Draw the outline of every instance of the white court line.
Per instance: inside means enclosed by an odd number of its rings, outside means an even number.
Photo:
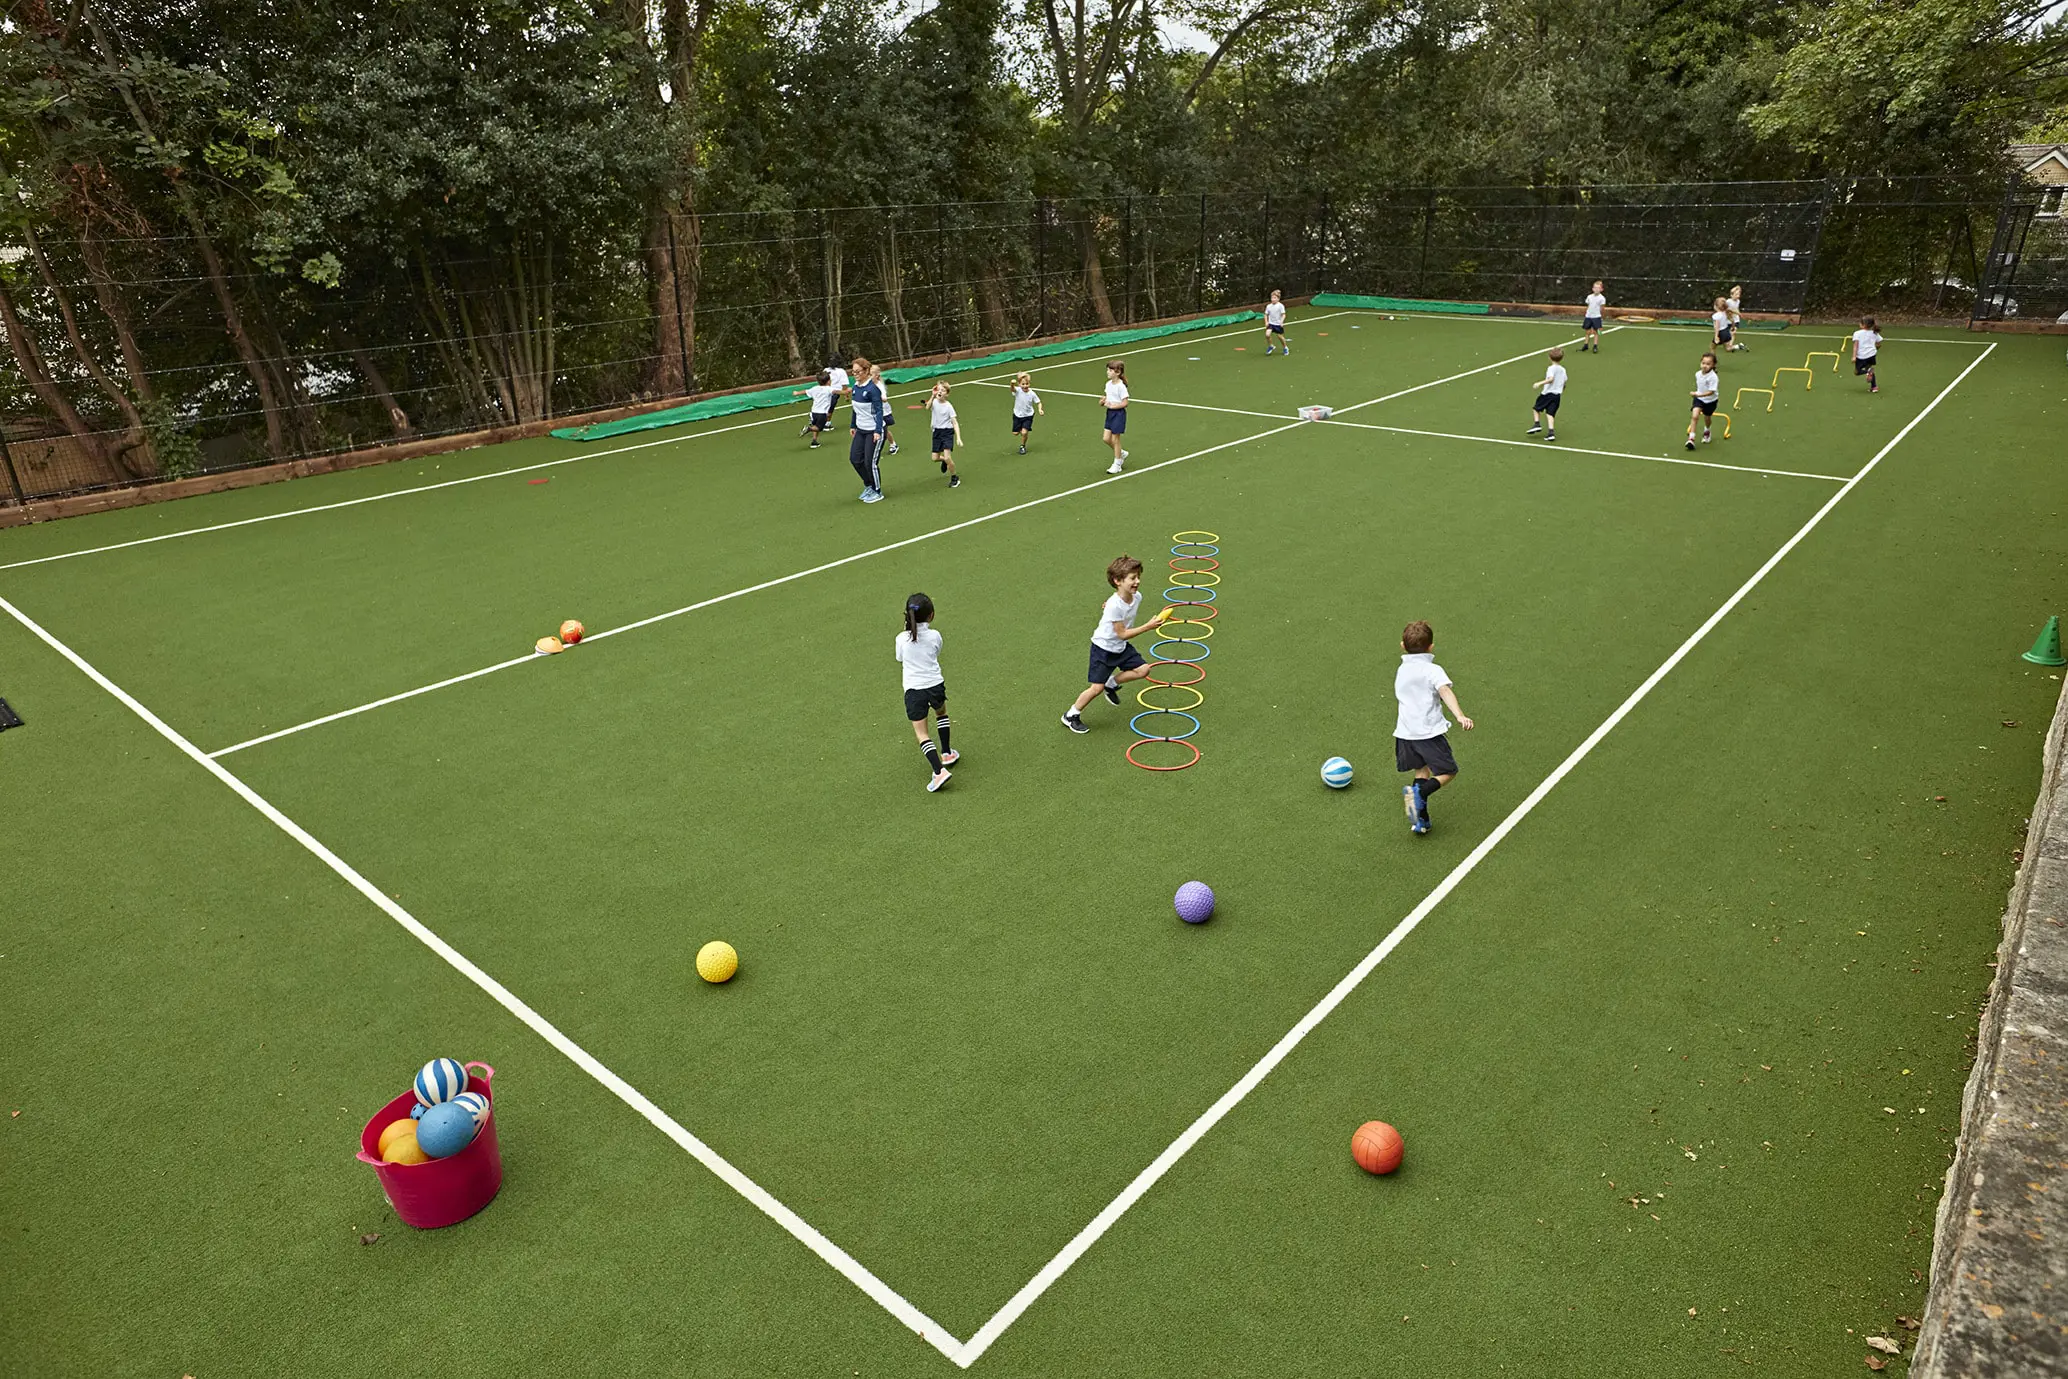
[[[1313,424],[1345,426],[1398,434],[1528,448],[1549,453],[1565,452],[1783,477],[1795,477],[1843,484],[1845,476],[1687,459],[1666,455],[1651,455],[1578,446],[1428,430],[1354,421],[1339,421],[1333,417],[1328,421]],[[1280,418],[1282,414],[1171,401],[1133,396],[1130,403],[1208,411],[1263,418]],[[1097,399],[1102,394],[1050,388],[1049,394]],[[987,386],[1003,386],[987,380],[979,380]]]
[[[1309,424],[1295,419],[1283,425],[1009,507],[631,622],[584,638],[586,644],[674,618],[1026,510]],[[540,659],[534,655],[523,655],[241,741],[208,754],[217,758]],[[1542,351],[1531,352],[1409,388],[1342,409],[1346,412],[1533,357]]]
[[[165,541],[346,508],[465,485],[763,426],[810,416],[807,412],[784,412],[741,423],[598,450],[585,451],[553,459],[440,482],[187,529],[46,556],[0,564],[3,571],[154,544]],[[1247,327],[1187,337],[1127,351],[1131,355],[1250,333],[1253,327]],[[895,399],[929,394],[933,383],[890,395]],[[1017,371],[971,380],[964,383],[990,383],[1015,377]],[[1093,361],[1054,356],[1059,362],[1036,367],[1053,368]],[[1335,311],[1329,316],[1352,313]]]
[[[1760,332],[1754,338],[1770,343],[1781,344],[1796,340],[1826,340],[1842,342],[1850,340],[1850,334],[1832,335],[1819,334],[1805,328],[1795,327],[1784,331]],[[1673,325],[1652,323],[1624,325],[1625,329],[1643,331],[1659,331],[1675,333],[1700,332],[1711,332],[1712,328],[1705,324]],[[1884,343],[1908,343],[1975,347],[1985,343],[1973,340],[1883,336]]]
[[[1,609],[221,782],[512,1015],[675,1142],[701,1164],[943,1354],[960,1365],[962,1347],[956,1338],[782,1203],[421,922],[323,844],[7,600],[0,597]]]
[[[967,1369],[1135,1203],[1338,1007],[1387,956],[1557,787],[1739,603],[1857,487],[1900,442],[1994,350],[1992,343],[1837,491],[1455,867],[1386,937],[1224,1094],[1205,1111],[962,1346],[955,1363]]]

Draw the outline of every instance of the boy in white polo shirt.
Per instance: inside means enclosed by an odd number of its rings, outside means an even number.
[[[1583,322],[1584,339],[1580,351],[1585,352],[1591,349],[1598,354],[1600,346],[1600,336],[1606,305],[1603,282],[1597,279],[1585,299]]]
[[[1465,730],[1472,730],[1475,722],[1462,712],[1448,676],[1433,660],[1433,631],[1426,620],[1408,623],[1402,633],[1402,662],[1396,674],[1395,690],[1398,707],[1395,738],[1397,770],[1413,773],[1410,783],[1403,787],[1403,803],[1413,834],[1429,833],[1428,799],[1459,772],[1446,735],[1450,725],[1442,712],[1446,706]]]
[[[1883,338],[1880,334],[1874,316],[1861,317],[1861,328],[1852,333],[1851,338],[1856,377],[1864,375],[1869,381],[1871,393],[1878,393],[1878,383],[1875,371],[1879,346]]]
[[[1286,309],[1282,302],[1280,290],[1273,290],[1265,310],[1267,344],[1266,355],[1272,354],[1275,346],[1289,357],[1290,349],[1285,333]]]
[[[1140,611],[1143,565],[1139,560],[1124,554],[1111,561],[1106,575],[1114,591],[1104,603],[1098,625],[1092,633],[1087,687],[1061,719],[1072,733],[1081,734],[1091,731],[1081,720],[1081,710],[1102,692],[1113,704],[1120,704],[1119,685],[1148,675],[1147,663],[1141,652],[1131,644],[1135,637],[1162,624],[1168,608],[1142,625],[1133,624]]]
[[[1563,352],[1560,347],[1549,350],[1549,361],[1545,376],[1536,386],[1537,394],[1533,412],[1533,424],[1525,434],[1534,435],[1544,430],[1547,442],[1555,442],[1555,417],[1562,400],[1562,393],[1567,381],[1567,371],[1562,364]]]

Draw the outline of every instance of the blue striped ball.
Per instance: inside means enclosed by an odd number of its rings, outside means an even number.
[[[1331,788],[1340,789],[1348,787],[1352,780],[1352,765],[1345,759],[1339,756],[1326,759],[1321,768],[1321,775],[1324,782]]]
[[[417,1101],[424,1106],[436,1105],[449,1100],[465,1090],[468,1076],[460,1062],[449,1058],[435,1058],[423,1066],[417,1075],[414,1084],[414,1090]]]
[[[469,1091],[463,1092],[452,1098],[451,1104],[463,1108],[470,1115],[477,1130],[487,1120],[490,1110],[489,1099],[482,1094]]]

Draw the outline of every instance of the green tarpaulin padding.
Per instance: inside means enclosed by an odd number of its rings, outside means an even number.
[[[1312,297],[1311,305],[1318,307],[1343,307],[1379,310],[1471,315],[1490,315],[1491,310],[1488,304],[1413,299],[1336,293],[1321,293]]]
[[[1105,331],[1081,337],[933,364],[885,370],[886,382],[907,383],[948,374],[994,367],[1027,360],[1120,346],[1154,338],[1262,319],[1258,311],[1241,312],[1152,326]],[[800,385],[785,386],[715,397],[674,408],[590,426],[555,429],[553,437],[578,441],[599,440],[638,431],[662,428],[752,410],[796,405],[805,396]]]

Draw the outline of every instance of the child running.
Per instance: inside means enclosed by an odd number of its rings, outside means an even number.
[[[1265,352],[1267,356],[1274,352],[1274,345],[1288,358],[1291,349],[1285,333],[1286,309],[1281,300],[1281,290],[1273,290],[1265,310],[1267,348]]]
[[[959,487],[960,479],[954,465],[953,450],[961,440],[961,430],[955,408],[948,400],[950,386],[945,380],[935,383],[930,399],[933,457],[948,476],[950,488]]]
[[[1537,394],[1533,412],[1533,424],[1525,434],[1534,435],[1543,430],[1547,442],[1555,442],[1555,418],[1561,403],[1563,390],[1567,382],[1567,372],[1562,363],[1563,349],[1554,347],[1548,354],[1549,363],[1544,377],[1536,386]]]
[[[852,386],[848,370],[843,367],[838,357],[834,357],[823,372],[827,375],[827,382],[841,395],[846,395]]]
[[[950,768],[960,757],[949,746],[951,723],[947,710],[944,677],[939,664],[942,636],[929,625],[936,614],[930,597],[922,592],[915,592],[904,602],[904,629],[895,639],[894,653],[902,668],[905,710],[931,772],[927,792],[938,792],[951,778]],[[938,742],[928,736],[926,719],[931,710]]]
[[[806,390],[810,402],[811,414],[807,426],[799,434],[811,436],[810,448],[819,448],[820,437],[830,426],[832,410],[840,395],[839,389],[832,385],[832,370],[824,369],[818,374],[816,383]]]
[[[1018,374],[1012,386],[1013,398],[1013,433],[1019,440],[1019,453],[1023,455],[1027,453],[1036,414],[1045,415],[1045,408],[1038,394],[1034,391],[1030,374],[1023,372]]]
[[[1107,474],[1120,475],[1129,452],[1122,447],[1122,438],[1126,430],[1129,395],[1125,380],[1125,361],[1115,359],[1107,364],[1108,378],[1104,388],[1103,404],[1105,409],[1102,439],[1111,449],[1113,458]]]
[[[853,385],[849,395],[852,411],[850,431],[850,463],[865,484],[859,499],[865,503],[880,502],[883,497],[880,487],[880,456],[887,405],[882,388],[870,379],[870,364],[866,359],[858,358],[854,361],[856,375],[861,381]]]
[[[895,406],[891,401],[884,382],[882,366],[872,364],[868,372],[869,379],[883,393],[884,401],[882,414],[884,446],[884,454],[894,456],[900,452],[890,428],[895,424]]]
[[[1099,622],[1092,635],[1088,677],[1089,685],[1062,717],[1062,722],[1072,733],[1083,734],[1091,731],[1081,720],[1081,710],[1102,692],[1112,704],[1120,704],[1119,685],[1145,677],[1149,673],[1145,657],[1131,644],[1134,637],[1160,626],[1168,614],[1168,608],[1140,626],[1133,623],[1140,610],[1143,565],[1139,560],[1124,554],[1110,562],[1106,575],[1115,592],[1104,603]]]
[[[1455,777],[1459,769],[1446,735],[1450,725],[1443,715],[1445,706],[1463,728],[1471,731],[1475,722],[1461,711],[1449,677],[1433,660],[1433,631],[1427,622],[1418,620],[1404,627],[1401,642],[1403,654],[1394,685],[1398,707],[1395,738],[1397,770],[1413,774],[1403,791],[1404,806],[1412,832],[1420,836],[1430,831],[1428,799]]]
[[[1743,289],[1741,285],[1734,285],[1730,290],[1725,303],[1733,338],[1731,349],[1740,352],[1749,352],[1749,348],[1743,341],[1736,338],[1742,329],[1741,314]]]
[[[1703,354],[1695,379],[1695,386],[1691,393],[1692,403],[1685,447],[1689,452],[1696,448],[1695,434],[1698,422],[1701,429],[1701,440],[1705,444],[1710,442],[1711,422],[1719,401],[1719,379],[1717,371],[1717,356],[1712,352]]]
[[[1597,279],[1585,299],[1583,323],[1584,338],[1581,348],[1582,353],[1591,350],[1599,354],[1601,328],[1603,323],[1606,301],[1603,282]]]
[[[1734,331],[1729,312],[1727,298],[1719,296],[1715,299],[1712,314],[1712,350],[1726,351],[1733,348]]]
[[[1878,393],[1878,383],[1875,370],[1879,346],[1883,338],[1879,333],[1875,318],[1871,316],[1861,317],[1861,328],[1851,334],[1852,351],[1856,377],[1864,375],[1868,379],[1871,393]]]

